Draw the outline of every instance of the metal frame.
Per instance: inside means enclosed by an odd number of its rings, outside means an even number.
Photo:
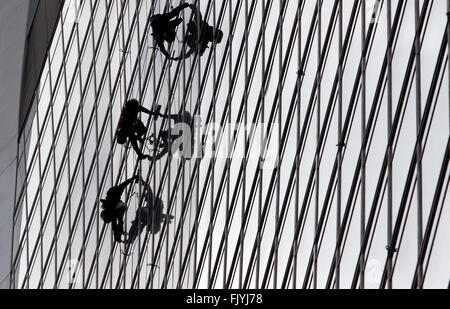
[[[447,16],[429,20],[439,7],[433,0],[414,1],[414,20],[405,18],[406,1],[383,0],[369,22],[366,0],[348,2],[262,0],[193,2],[198,5],[208,22],[226,30],[223,44],[213,44],[205,55],[178,62],[165,59],[152,47],[150,15],[170,9],[171,1],[161,3],[154,0],[82,0],[80,10],[84,23],[67,24],[68,9],[64,10],[46,60],[48,69],[41,78],[42,89],[35,90],[36,118],[30,120],[32,133],[22,132],[21,143],[35,138],[29,154],[18,152],[25,168],[25,179],[17,185],[13,223],[16,227],[23,217],[19,243],[12,257],[11,285],[23,288],[203,288],[367,288],[367,262],[376,254],[386,258],[379,288],[396,288],[396,267],[400,261],[403,240],[410,236],[406,227],[412,208],[417,215],[417,247],[412,288],[422,288],[430,284],[431,258],[439,253],[438,235],[445,230],[441,223],[446,210],[449,154],[448,136],[437,134],[433,124],[444,100],[439,100],[450,67],[448,56],[450,33]],[[136,162],[133,152],[116,146],[114,134],[117,113],[125,100],[136,96],[147,106],[164,105],[166,113],[189,111],[204,118],[204,126],[197,137],[204,143],[213,132],[213,158],[175,161],[171,156],[160,161]],[[162,198],[167,213],[176,216],[172,227],[166,218],[158,235],[141,234],[134,245],[124,250],[114,243],[109,227],[100,221],[98,201],[109,187],[138,173],[151,184],[156,198]],[[415,126],[417,135],[411,148],[408,174],[403,178],[395,172],[399,144],[407,124]],[[428,26],[446,21],[440,51],[434,59],[423,59],[424,41],[431,35]],[[406,24],[416,29],[404,72],[396,72],[394,68],[400,56],[398,38]],[[144,203],[142,185],[136,185],[125,192],[131,214]],[[277,167],[271,171],[264,170],[264,158],[271,144],[279,146]],[[156,136],[170,127],[169,121],[148,119],[147,128]],[[257,140],[263,147],[260,161],[254,165],[250,156]],[[447,144],[444,154],[430,151],[431,138]],[[411,119],[406,112],[413,88],[415,92],[415,118]],[[388,125],[383,147],[374,146],[384,122]],[[214,151],[225,147],[230,156],[222,162]],[[374,242],[381,237],[387,238],[386,249],[380,250]],[[253,123],[263,123],[263,131],[243,129]],[[169,52],[176,54],[183,48],[182,42],[175,42]],[[74,260],[78,266],[70,272],[71,283],[63,280]],[[399,183],[402,196],[397,209],[394,196]],[[378,21],[386,22],[387,33],[378,32]],[[436,166],[433,176],[422,172],[431,164]],[[375,176],[369,176],[374,162],[380,167]],[[375,151],[385,156],[381,164],[374,157]],[[243,158],[233,158],[239,148],[243,149]],[[67,184],[68,191],[60,200],[61,188]],[[358,244],[358,250],[349,251],[351,241]],[[383,59],[382,63],[373,75],[374,64]],[[433,78],[429,86],[425,77],[431,74]],[[431,178],[435,183],[431,186],[423,184]],[[354,274],[351,283],[344,274]],[[429,213],[425,202],[432,199]],[[382,112],[381,104],[387,104],[386,113]],[[183,12],[185,21],[192,16]],[[429,96],[422,104],[423,93]]]

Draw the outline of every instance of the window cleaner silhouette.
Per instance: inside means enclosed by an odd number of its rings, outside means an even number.
[[[209,46],[209,43],[213,43],[220,44],[223,38],[223,33],[220,29],[212,27],[208,23],[204,21],[200,12],[194,5],[188,5],[193,11],[193,21],[189,22],[187,29],[187,33],[186,37],[184,41],[189,48],[188,52],[184,53],[185,49],[183,49],[183,54],[179,57],[175,58],[175,60],[183,60],[190,57],[191,55],[196,53],[202,56],[206,50]]]
[[[133,244],[138,237],[143,231],[145,227],[148,232],[154,235],[160,232],[161,228],[161,224],[167,220],[169,220],[169,225],[175,217],[163,213],[164,207],[163,201],[157,197],[155,197],[149,185],[145,183],[145,192],[144,197],[146,202],[146,206],[142,207],[137,210],[135,220],[133,221],[129,231],[127,241],[126,239],[126,244],[130,245]]]
[[[193,119],[189,112],[185,112],[180,115],[171,115],[166,118],[174,121],[175,126],[169,130],[162,131],[158,139],[155,139],[154,135],[151,135],[150,142],[154,147],[154,156],[150,160],[159,160],[168,154],[172,155],[170,147],[173,146],[173,150],[180,151],[182,152],[185,159],[191,159],[194,151],[195,143],[195,135]]]
[[[150,24],[153,30],[152,36],[154,36],[156,43],[163,54],[168,58],[174,60],[166,49],[164,43],[166,42],[171,44],[175,41],[176,35],[176,30],[177,26],[181,24],[183,20],[177,17],[183,10],[189,7],[189,4],[182,4],[168,13],[164,14],[158,14],[151,17]]]
[[[138,113],[145,113],[151,116],[157,117],[159,116],[166,117],[160,113],[160,106],[156,112],[152,112],[141,106],[138,101],[133,99],[127,102],[126,103],[123,109],[119,123],[117,133],[117,140],[118,144],[123,145],[129,140],[133,148],[137,154],[139,160],[148,159],[149,156],[144,155],[138,145],[138,141],[144,144],[143,136],[146,134],[147,130],[146,126],[138,118]]]
[[[128,207],[121,199],[121,197],[126,187],[134,182],[139,183],[140,177],[136,176],[132,178],[127,180],[123,183],[108,190],[106,198],[101,200],[102,206],[102,211],[100,215],[103,221],[107,224],[111,223],[115,241],[121,243],[122,241],[122,235],[124,235],[124,224],[123,219]]]

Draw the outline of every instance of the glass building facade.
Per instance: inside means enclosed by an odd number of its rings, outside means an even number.
[[[170,61],[155,46],[149,17],[169,10],[179,2],[151,0],[66,0],[19,140],[14,219],[17,242],[13,242],[11,288],[172,288],[371,288],[448,287],[450,277],[448,236],[450,232],[450,207],[447,194],[449,183],[449,37],[446,1],[292,0],[193,0],[208,23],[224,31],[222,43],[211,45],[202,57],[193,56],[183,61]],[[195,136],[201,155],[190,159],[166,156],[159,160],[138,160],[132,149],[115,143],[116,130],[124,103],[135,97],[147,108],[174,115],[186,112],[195,117]],[[130,248],[114,242],[111,228],[100,219],[100,201],[110,188],[136,175],[145,179],[174,220],[165,219],[158,233],[143,232]],[[133,184],[122,197],[128,206],[125,223],[127,231],[144,201],[142,185]],[[170,54],[178,56],[183,50],[183,39],[192,10],[185,10]],[[141,117],[155,137],[171,126],[166,119]],[[147,141],[143,153],[155,151]]]

